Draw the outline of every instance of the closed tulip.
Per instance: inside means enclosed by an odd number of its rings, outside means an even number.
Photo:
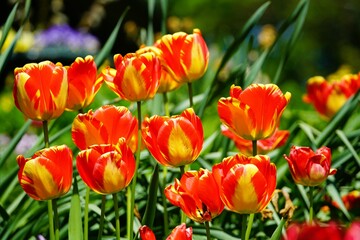
[[[328,119],[332,118],[351,96],[355,94],[360,88],[360,73],[358,74],[346,74],[337,79],[331,81],[327,81],[324,77],[318,76],[310,78],[307,82],[307,93],[303,99],[306,103],[309,103],[313,105],[319,114]]]
[[[290,132],[286,130],[280,130],[276,129],[273,135],[266,139],[262,139],[257,141],[257,153],[260,154],[266,154],[273,150],[282,146],[285,144],[289,136]],[[226,126],[222,125],[221,127],[221,131],[223,135],[229,138],[234,141],[235,145],[239,150],[242,153],[249,156],[252,155],[252,142],[251,140],[247,140],[238,136],[228,129]]]
[[[25,65],[21,68],[16,68],[14,71],[15,79],[13,91],[13,95],[16,107],[27,117],[33,120],[46,121],[59,117],[64,112],[68,94],[68,86],[67,71],[60,63],[56,64],[49,61],[44,61],[39,63],[30,63]]]
[[[203,38],[199,29],[194,29],[192,34],[187,34],[184,32],[179,32],[172,34],[164,35],[161,39],[156,42],[155,46],[162,51],[162,60],[163,64],[168,70],[175,80],[182,83],[192,82],[202,77],[206,71],[208,66],[209,58],[209,52],[206,43]]]
[[[32,198],[36,200],[48,200],[60,197],[66,194],[70,189],[72,182],[72,152],[66,145],[62,145],[60,146],[55,146],[38,151],[30,158],[26,158],[22,155],[19,155],[16,160],[19,166],[18,178],[21,186],[26,193]]]
[[[69,88],[67,102],[66,106],[67,110],[73,110],[77,111],[85,108],[90,105],[93,101],[96,94],[99,90],[103,82],[103,78],[97,78],[97,68],[93,57],[89,55],[84,58],[78,57],[68,68],[68,76]]]
[[[174,228],[170,234],[166,239],[167,240],[192,240],[192,227],[186,228],[186,225],[187,224],[183,223]]]
[[[116,69],[116,73],[110,70],[106,71],[105,81],[109,88],[122,98],[122,99],[130,101],[140,101],[153,98],[159,88],[161,69],[160,60],[151,52],[145,52],[141,54],[130,53],[123,56],[117,53],[114,57],[114,62]]]
[[[140,238],[142,240],[156,240],[155,234],[153,232],[148,226],[144,225],[139,228]]]
[[[188,108],[180,115],[170,117],[166,116],[153,116],[144,120],[142,128],[142,137],[147,148],[154,158],[162,165],[175,167],[187,165],[195,161],[201,152],[204,138],[203,129],[201,121],[192,108]]]
[[[225,158],[221,163],[214,165],[212,171],[217,183],[220,187],[220,197],[227,208],[232,211],[243,214],[256,213],[262,211],[268,204],[271,199],[276,187],[276,168],[275,164],[271,163],[269,157],[265,155],[259,155],[248,157],[238,153],[237,155]]]
[[[202,223],[206,221],[210,221],[221,213],[224,209],[224,205],[220,199],[219,186],[213,176],[212,172],[201,168],[199,171],[189,171],[183,174],[180,180],[175,179],[175,184],[164,188],[165,195],[171,204],[181,208],[186,215],[195,222]]]
[[[125,138],[127,143],[134,153],[137,148],[137,126],[138,122],[137,120],[126,107],[120,106],[106,105],[101,107],[94,112],[91,110],[84,114],[78,114],[74,120],[72,126],[72,140],[79,149],[83,150],[94,144],[116,144],[121,137]]]
[[[284,155],[284,158],[287,160],[291,174],[295,183],[300,184],[306,186],[315,186],[319,185],[326,180],[327,177],[336,173],[336,169],[331,169],[331,150],[326,147],[322,147],[318,149],[314,152],[311,148],[307,147],[300,147],[295,146],[291,147],[289,156]]]
[[[238,86],[232,85],[230,91],[230,97],[220,99],[218,103],[218,112],[221,122],[229,128],[233,132],[244,139],[251,140],[258,140],[270,137],[278,126],[282,114],[291,98],[291,94],[287,91],[284,95],[276,84],[252,84],[244,90]]]
[[[96,192],[103,195],[116,193],[128,186],[134,176],[135,168],[135,159],[133,153],[129,147],[128,147],[124,138],[120,138],[118,144],[109,144],[93,145],[79,153],[76,159],[76,164],[79,174],[86,185]]]

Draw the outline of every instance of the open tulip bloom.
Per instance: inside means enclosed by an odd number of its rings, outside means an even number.
[[[180,115],[170,117],[166,116],[155,116],[145,119],[142,126],[142,137],[147,148],[154,158],[161,164],[165,166],[179,167],[194,162],[201,152],[204,138],[203,129],[201,121],[192,108],[188,108]]]
[[[49,61],[45,61],[38,63],[29,63],[20,68],[16,68],[14,71],[15,79],[13,91],[13,95],[16,107],[27,117],[33,120],[46,121],[59,117],[64,112],[68,94],[68,82],[66,69],[60,64],[55,64]]]
[[[230,97],[220,99],[218,103],[218,112],[221,122],[237,135],[248,140],[258,140],[267,138],[272,135],[279,124],[280,118],[292,95],[287,91],[284,95],[276,84],[252,84],[244,90],[238,86],[232,85],[230,91]]]

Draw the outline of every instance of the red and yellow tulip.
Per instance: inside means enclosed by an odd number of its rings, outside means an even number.
[[[133,152],[135,152],[137,148],[137,127],[138,121],[126,107],[120,106],[106,105],[101,107],[94,112],[91,110],[84,114],[78,114],[74,120],[72,126],[72,140],[79,149],[83,150],[94,144],[116,144],[121,137],[125,138],[127,143]]]
[[[336,169],[331,169],[331,150],[326,147],[322,147],[318,149],[314,152],[311,148],[307,147],[301,147],[293,146],[290,150],[289,156],[284,155],[284,158],[287,160],[291,174],[295,183],[300,184],[306,186],[315,186],[319,185],[326,180],[327,177],[336,173]]]
[[[238,153],[237,155],[225,158],[221,163],[214,165],[212,171],[217,183],[220,187],[220,197],[227,208],[232,211],[243,214],[256,213],[262,211],[268,204],[271,199],[276,187],[276,168],[275,164],[271,163],[269,157],[265,155],[247,156]]]
[[[90,105],[93,101],[96,94],[99,90],[103,82],[103,78],[97,78],[97,68],[93,57],[89,55],[84,58],[79,57],[67,68],[68,74],[68,80],[69,86],[67,102],[66,106],[67,110],[72,110],[77,111],[85,108]]]
[[[36,200],[48,200],[57,198],[63,196],[70,190],[72,182],[72,153],[68,146],[62,145],[60,146],[55,146],[38,151],[30,158],[26,158],[22,155],[19,155],[16,160],[19,166],[18,178],[21,186],[26,193],[32,198]]]
[[[170,234],[166,239],[167,240],[192,240],[192,227],[186,228],[186,224],[184,223],[181,224],[174,228]]]
[[[351,96],[355,94],[360,88],[360,73],[358,74],[348,74],[344,75],[339,79],[335,79],[331,81],[327,81],[324,77],[318,76],[310,78],[307,83],[307,93],[302,99],[307,103],[311,103],[319,113],[323,116],[328,119],[332,118]]]
[[[120,191],[129,185],[135,173],[135,159],[133,153],[129,147],[128,147],[124,138],[120,138],[118,144],[107,144],[93,145],[79,153],[76,159],[76,164],[79,174],[84,182],[94,191],[100,194],[112,194]]]
[[[205,169],[201,169],[198,171],[189,171],[183,174],[180,180],[175,179],[175,184],[167,186],[164,191],[165,195],[171,204],[181,208],[186,215],[195,222],[202,223],[206,221],[210,221],[221,213],[224,209],[224,205],[220,199],[219,186],[215,180],[212,173]]]
[[[290,132],[286,130],[280,130],[276,129],[273,135],[266,139],[262,139],[257,141],[257,153],[260,154],[266,154],[273,150],[282,146],[285,144],[289,136]],[[228,129],[229,128],[221,124],[221,131],[223,135],[229,138],[234,141],[235,145],[239,150],[242,153],[248,156],[252,156],[252,142],[251,140],[247,140],[238,136]]]
[[[258,140],[267,138],[272,135],[279,124],[280,118],[292,95],[287,91],[284,95],[276,84],[252,84],[244,90],[238,86],[232,85],[230,91],[230,97],[220,99],[218,103],[218,112],[221,122],[237,135],[248,140]]]
[[[187,165],[195,161],[201,152],[204,138],[203,129],[201,121],[192,108],[188,108],[180,115],[170,117],[166,116],[159,116],[155,115],[150,118],[145,118],[142,128],[142,137],[147,148],[154,158],[162,165],[175,167]]]
[[[16,107],[27,117],[33,120],[45,121],[59,117],[64,112],[68,94],[68,88],[67,71],[60,63],[56,64],[49,61],[44,61],[39,63],[30,63],[25,65],[21,68],[16,68],[14,71],[15,79],[13,91],[13,95]]]
[[[161,69],[160,61],[153,52],[145,52],[141,54],[130,53],[123,56],[117,53],[114,57],[114,63],[116,68],[116,72],[110,69],[105,70],[105,81],[109,88],[122,98],[122,99],[130,101],[140,101],[153,98],[159,88]]]
[[[187,34],[183,32],[179,32],[172,34],[164,35],[161,39],[156,42],[155,46],[162,51],[162,58],[163,65],[167,67],[168,71],[173,77],[176,81],[181,82],[192,82],[202,77],[206,71],[208,66],[209,58],[209,52],[206,43],[203,38],[199,29],[194,29],[192,34]]]

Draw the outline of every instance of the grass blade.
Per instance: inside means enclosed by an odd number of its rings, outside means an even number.
[[[344,214],[349,221],[351,221],[351,217],[342,200],[340,194],[334,185],[335,184],[330,183],[328,185],[327,183],[326,189],[331,198],[337,203],[340,209]]]
[[[15,16],[19,3],[17,2],[14,6],[7,19],[3,27],[0,42],[0,49],[2,48],[3,44],[4,44],[7,37],[8,33],[10,30],[14,20]]]
[[[156,164],[150,181],[149,192],[147,200],[147,203],[144,215],[142,222],[143,225],[146,225],[152,228],[155,217],[157,198],[157,191],[159,183],[159,164]]]
[[[353,146],[353,145],[348,139],[342,130],[336,130],[336,133],[340,139],[341,139],[353,156],[360,167],[360,159],[356,151]]]

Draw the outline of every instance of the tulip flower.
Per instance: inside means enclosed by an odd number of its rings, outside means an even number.
[[[257,153],[260,154],[266,154],[273,150],[282,146],[285,144],[289,136],[290,132],[286,130],[280,130],[276,129],[273,135],[266,139],[262,139],[258,141],[257,142]],[[244,139],[238,136],[231,131],[225,126],[221,124],[221,131],[223,135],[229,138],[234,141],[235,145],[239,150],[242,153],[248,156],[252,156],[252,141]]]
[[[63,145],[59,146],[55,146],[38,151],[30,158],[26,158],[22,155],[19,155],[16,160],[19,166],[18,178],[21,186],[26,193],[32,198],[36,200],[51,200],[65,195],[70,189],[72,182],[72,152],[67,146]]]
[[[319,185],[326,180],[327,177],[336,173],[336,169],[331,169],[331,150],[326,147],[322,147],[314,152],[311,148],[307,147],[300,147],[294,146],[291,147],[289,156],[284,155],[284,158],[287,160],[291,174],[295,183],[300,184],[306,186],[315,186]]]
[[[166,239],[167,240],[192,240],[192,229],[191,227],[187,228],[185,223],[182,223],[173,229],[171,233]]]
[[[237,135],[245,139],[254,141],[271,137],[279,124],[280,118],[292,95],[287,91],[284,95],[276,84],[252,84],[244,90],[238,86],[232,85],[230,91],[230,97],[226,98],[221,98],[218,103],[218,112],[221,122]]]
[[[358,74],[348,74],[344,75],[339,79],[328,81],[323,77],[319,76],[314,77],[310,78],[307,82],[307,93],[302,99],[307,103],[313,104],[315,108],[321,115],[327,119],[332,118],[351,96],[353,96],[360,88],[360,73]]]
[[[21,68],[16,68],[14,71],[15,79],[13,91],[13,95],[16,107],[27,117],[33,120],[45,121],[59,117],[64,112],[68,93],[68,88],[67,71],[60,63],[56,64],[49,61],[44,61],[37,64],[35,63],[30,63],[25,65]]]
[[[327,225],[311,224],[306,223],[300,224],[299,223],[291,224],[286,231],[286,239],[291,240],[305,240],[309,239],[326,240],[342,240],[342,229],[335,223],[333,222]]]
[[[359,239],[360,227],[360,221],[358,220],[353,222],[352,222],[350,226],[346,231],[343,240],[354,240]]]
[[[346,194],[341,197],[345,207],[348,210],[360,210],[360,191],[358,190],[354,190]],[[336,201],[332,201],[332,203],[335,207],[340,208],[337,202]]]
[[[89,188],[98,193],[103,195],[116,193],[128,186],[134,176],[135,168],[135,159],[133,153],[129,147],[128,147],[124,138],[120,138],[118,144],[107,144],[93,145],[82,151],[78,155],[76,159],[76,165],[80,176]]]
[[[145,118],[142,128],[142,135],[145,145],[156,161],[165,166],[179,167],[194,162],[199,155],[202,149],[203,141],[204,137],[202,124],[200,119],[194,112],[193,108],[188,108],[180,115],[170,117],[166,116],[153,116],[150,118]]]
[[[97,78],[97,68],[93,57],[89,55],[84,58],[79,57],[67,68],[68,72],[68,79],[69,85],[68,96],[66,106],[67,110],[73,110],[77,111],[85,108],[90,105],[93,101],[96,94],[99,90],[103,82],[103,78]]]
[[[162,65],[166,66],[169,72],[177,82],[186,83],[192,82],[202,77],[206,71],[208,66],[209,58],[209,52],[206,43],[203,38],[199,29],[194,29],[192,34],[187,34],[183,32],[178,32],[174,34],[165,35],[159,40],[154,45],[162,51]]]
[[[137,148],[137,126],[138,122],[137,120],[126,107],[118,106],[106,105],[101,107],[94,112],[91,110],[84,114],[78,114],[74,120],[72,126],[72,140],[79,149],[83,150],[94,144],[116,144],[121,137],[125,138],[130,148],[135,152]]]
[[[206,221],[210,221],[221,213],[224,208],[224,205],[220,198],[219,187],[214,178],[212,172],[205,169],[201,169],[198,171],[189,171],[183,174],[180,180],[175,179],[175,184],[167,186],[164,191],[167,198],[173,205],[180,207],[187,216],[195,222],[202,223]]]
[[[217,183],[220,187],[220,197],[227,208],[232,211],[243,214],[256,213],[262,211],[268,204],[271,199],[276,187],[276,168],[275,164],[270,162],[270,158],[266,155],[246,156],[238,153],[237,155],[225,158],[221,163],[214,165],[212,171]]]
[[[142,240],[156,240],[155,234],[153,232],[148,226],[144,225],[139,228],[140,238]]]
[[[123,56],[117,53],[114,57],[114,62],[116,69],[116,73],[112,70],[105,70],[106,75],[105,81],[109,88],[122,98],[125,100],[137,102],[153,98],[159,88],[161,69],[160,60],[151,52],[145,52],[141,54],[130,53]]]

